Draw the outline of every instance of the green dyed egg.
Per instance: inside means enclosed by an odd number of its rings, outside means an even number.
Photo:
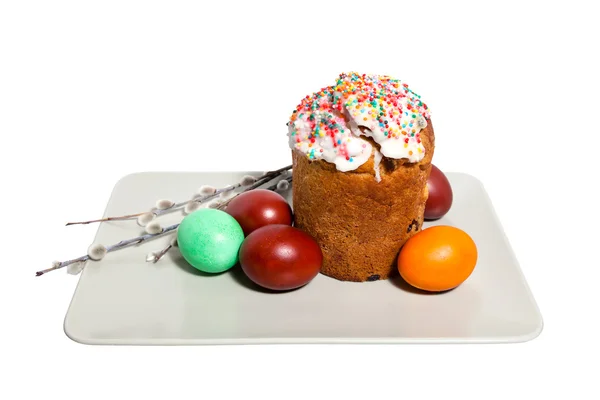
[[[239,249],[244,239],[244,234],[242,228],[235,219],[224,211],[213,209],[201,209],[186,216],[181,223],[178,229],[177,236],[178,246],[185,260],[198,270],[209,273],[218,273],[228,270],[237,263]]]

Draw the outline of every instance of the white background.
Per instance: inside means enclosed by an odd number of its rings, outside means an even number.
[[[2,194],[1,353],[0,399],[61,395],[61,399],[132,398],[417,398],[503,399],[510,398],[598,398],[599,315],[598,198],[591,194],[598,182],[598,39],[600,32],[593,2],[489,2],[425,4],[415,1],[385,5],[377,1],[351,2],[249,2],[111,1],[3,1],[0,6],[0,115]],[[544,332],[532,342],[510,345],[327,346],[155,347],[98,347],[75,344],[64,335],[61,325],[78,278],[60,271],[35,279],[34,271],[48,267],[52,260],[81,256],[94,237],[96,226],[64,228],[65,221],[101,216],[115,182],[124,175],[136,171],[267,170],[290,162],[285,134],[287,117],[303,96],[333,82],[341,71],[390,74],[409,83],[431,108],[437,145],[434,163],[444,170],[472,173],[484,182],[544,317]]]

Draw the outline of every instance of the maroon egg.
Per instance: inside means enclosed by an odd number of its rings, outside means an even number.
[[[279,291],[295,289],[304,286],[318,274],[322,265],[323,257],[320,247],[313,237],[298,228],[286,225],[268,225],[253,232],[245,239],[240,248],[239,259],[241,267],[248,278],[258,285],[268,289]]]
[[[451,186],[445,174],[438,168],[433,163],[427,184],[429,195],[425,209],[424,218],[428,220],[433,220],[441,218],[450,210],[453,200],[453,194]]]
[[[243,193],[231,200],[225,211],[235,218],[242,228],[243,232],[247,236],[257,229],[267,225],[275,224],[292,225],[292,211],[290,206],[283,196],[270,190],[262,189],[255,189]]]

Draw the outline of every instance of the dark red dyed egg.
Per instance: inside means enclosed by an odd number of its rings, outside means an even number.
[[[433,220],[441,218],[450,210],[453,200],[453,194],[451,186],[445,174],[438,168],[433,163],[427,184],[429,195],[425,209],[424,218],[428,220]]]
[[[275,224],[292,225],[292,211],[290,206],[283,196],[270,190],[262,189],[255,189],[243,193],[231,200],[225,211],[235,218],[242,228],[243,232],[247,236],[255,230],[268,225]]]
[[[286,225],[269,225],[258,229],[246,237],[240,248],[239,259],[241,267],[248,278],[258,285],[271,290],[281,291],[295,289],[303,286],[310,282],[319,272],[322,265],[323,257],[320,247],[313,237],[298,228]]]

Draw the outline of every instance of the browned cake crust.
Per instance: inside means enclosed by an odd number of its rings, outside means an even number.
[[[299,151],[292,151],[293,163],[293,204],[295,219],[295,226],[311,234],[320,244],[324,257],[321,273],[339,280],[360,282],[387,279],[395,270],[396,259],[402,245],[422,227],[425,204],[428,195],[426,186],[435,145],[434,131],[430,120],[420,137],[425,147],[425,156],[419,163],[409,163],[406,159],[398,160],[383,158],[380,165],[381,182],[376,182],[373,156],[364,164],[354,171],[344,172],[337,171],[334,165],[323,160],[311,161]],[[376,149],[377,144],[372,142]]]

